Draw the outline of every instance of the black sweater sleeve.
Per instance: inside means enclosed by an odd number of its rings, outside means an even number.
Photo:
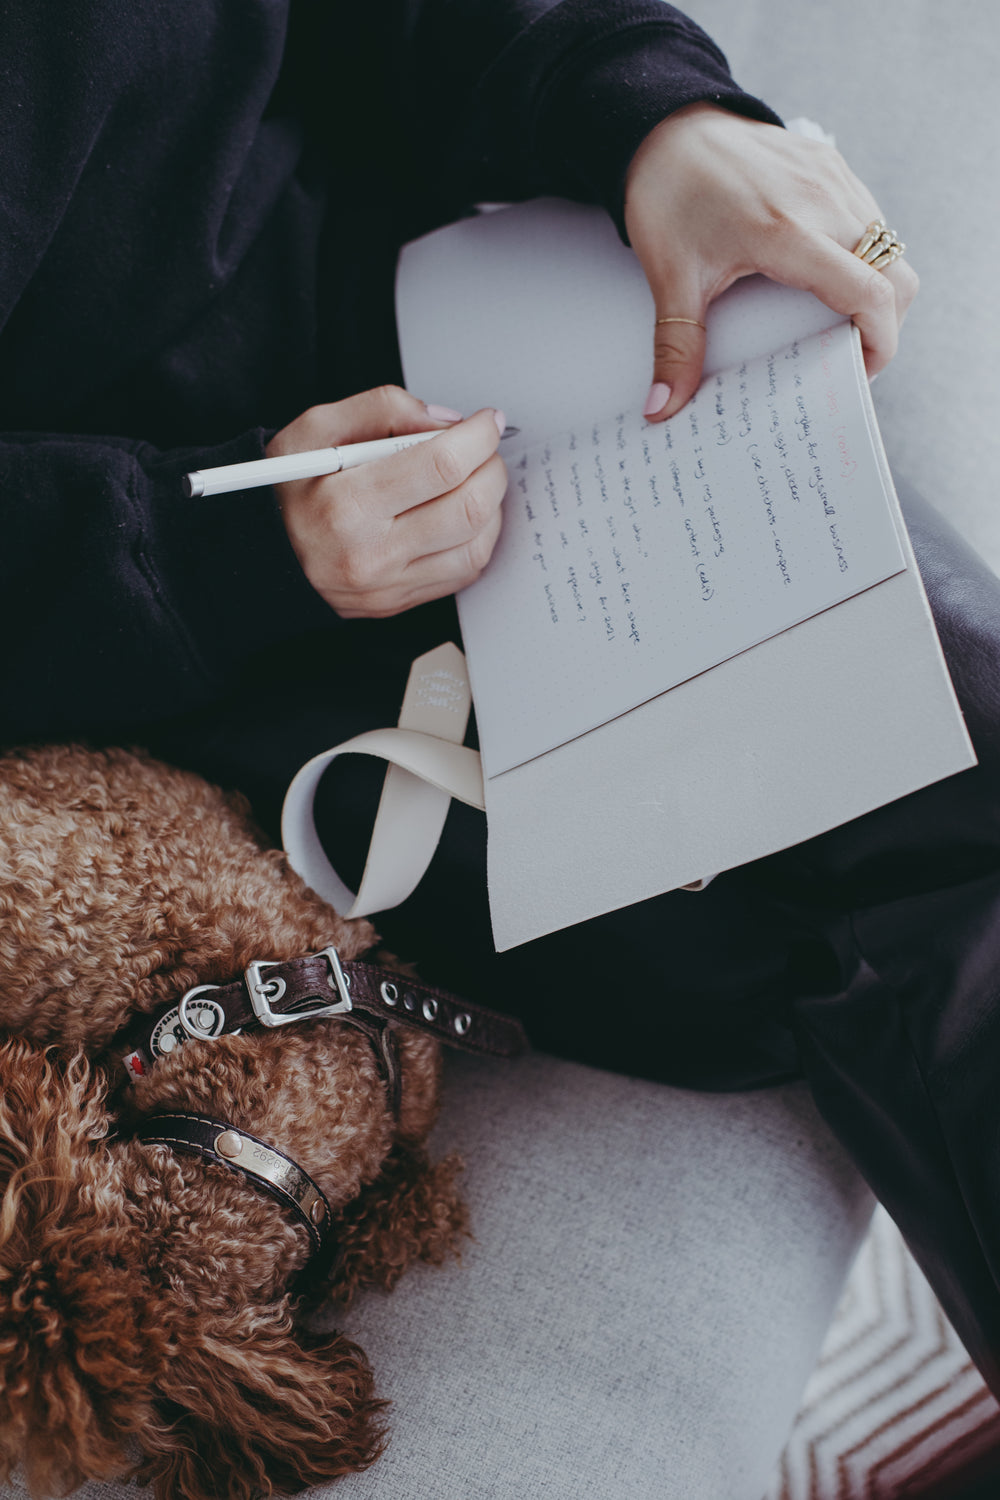
[[[105,0],[78,0],[70,27],[56,28],[36,0],[15,0],[0,10],[0,405],[6,432],[0,440],[0,576],[9,624],[0,658],[0,742],[84,735],[142,736],[144,726],[209,702],[229,688],[254,652],[336,621],[299,571],[269,489],[193,502],[184,499],[179,479],[189,469],[259,457],[266,437],[312,400],[321,240],[339,203],[336,176],[319,182],[304,143],[308,120],[281,83],[289,0],[149,0],[133,8]],[[393,53],[402,74],[396,103],[432,170],[450,179],[455,198],[516,197],[552,191],[602,201],[621,220],[622,183],[631,154],[650,127],[682,104],[706,97],[763,118],[774,118],[733,84],[721,54],[696,26],[660,0],[400,0],[393,46],[331,57],[326,81],[352,76],[359,96]],[[364,128],[361,119],[334,144],[347,159]]]
[[[207,704],[253,651],[328,622],[331,613],[303,579],[269,489],[213,497],[211,504],[183,497],[181,478],[191,467],[244,462],[262,456],[263,433],[252,432],[216,448],[165,452],[124,439],[17,433],[0,438],[0,492],[4,497],[4,543],[0,559],[0,583],[8,624],[0,671],[4,705],[0,737],[7,743],[92,735],[130,739],[163,717]]]
[[[203,0],[121,6],[111,0],[81,0],[63,26],[30,0],[14,0],[0,10],[0,572],[7,625],[0,654],[0,742],[83,736],[138,737],[156,720],[215,697],[254,650],[330,617],[299,571],[271,491],[260,490],[199,506],[184,499],[180,478],[187,469],[260,457],[265,435],[256,424],[276,425],[266,371],[283,375],[307,354],[308,307],[294,305],[317,214],[294,174],[301,147],[292,130],[266,116],[285,38],[277,4],[226,6]]]
[[[516,0],[504,5],[463,0],[441,0],[424,5],[414,32],[416,115],[423,122],[427,150],[453,151],[458,173],[466,175],[474,196],[501,201],[547,192],[604,204],[623,233],[624,177],[632,156],[649,130],[685,104],[706,100],[753,118],[780,125],[772,109],[738,88],[718,47],[692,20],[662,0]]]

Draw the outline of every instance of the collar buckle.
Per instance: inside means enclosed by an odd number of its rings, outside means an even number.
[[[279,1012],[273,1011],[270,1001],[279,999],[285,990],[285,983],[278,975],[269,981],[263,977],[262,970],[281,966],[281,961],[254,960],[244,970],[244,980],[254,1014],[262,1026],[272,1028],[300,1021],[311,1020],[346,1014],[353,1009],[349,988],[350,981],[343,971],[336,949],[332,945],[309,957],[324,957],[328,965],[327,985],[338,993],[339,999],[330,1005],[314,1005],[308,1002],[307,1007]]]

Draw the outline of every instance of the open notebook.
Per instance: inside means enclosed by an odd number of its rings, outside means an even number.
[[[652,304],[641,269],[599,210],[543,199],[462,221],[406,247],[399,266],[397,312],[407,387],[463,410],[500,406],[521,432],[502,449],[510,474],[502,536],[487,571],[458,601],[483,754],[493,930],[499,950],[774,852],[974,763],[892,488],[854,332],[814,298],[753,278],[737,284],[710,309],[705,379],[695,401],[667,424],[646,425],[639,414],[649,381]]]

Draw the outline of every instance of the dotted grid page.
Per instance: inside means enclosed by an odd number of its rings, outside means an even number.
[[[868,433],[857,334],[845,324],[706,379],[692,402],[670,422],[652,426],[630,411],[583,423],[509,458],[511,477],[501,538],[483,577],[461,595],[459,605],[486,772],[491,777],[530,760],[904,569],[905,564],[876,453]]]

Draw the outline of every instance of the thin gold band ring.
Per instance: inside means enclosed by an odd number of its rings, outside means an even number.
[[[706,325],[698,320],[691,318],[675,316],[657,318],[655,321],[656,326],[669,323],[682,323],[696,326],[707,332]]]

